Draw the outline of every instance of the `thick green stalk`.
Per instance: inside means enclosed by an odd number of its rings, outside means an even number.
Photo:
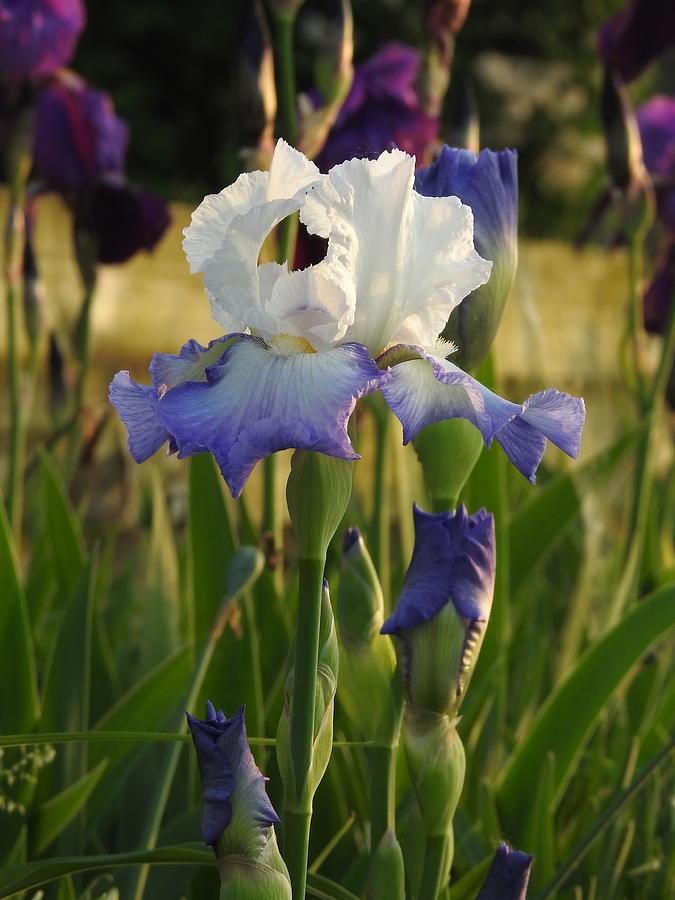
[[[419,897],[425,900],[435,900],[444,886],[451,861],[453,840],[452,831],[443,835],[430,835],[426,837],[424,864]]]
[[[395,805],[396,747],[382,746],[372,746],[367,748],[369,771],[370,803],[370,835],[371,857],[376,853],[382,838],[387,830],[395,828]]]
[[[315,696],[316,692],[322,588],[325,559],[300,558],[299,563],[299,594],[295,659],[295,669],[290,731],[290,749],[295,780],[296,798],[287,798],[292,802],[302,797],[309,770],[312,764],[315,718]],[[304,898],[305,892],[311,813],[311,798],[308,798],[310,808],[301,810],[287,808],[285,814],[285,838],[284,857],[289,870],[294,898]]]

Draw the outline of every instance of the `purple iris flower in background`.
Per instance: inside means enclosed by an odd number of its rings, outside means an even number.
[[[423,163],[425,152],[437,138],[439,120],[422,110],[415,88],[415,82],[421,61],[419,52],[402,44],[390,43],[381,48],[372,58],[355,68],[354,78],[351,89],[329,134],[323,149],[314,161],[323,172],[353,157],[374,158],[395,146],[415,157],[419,166]]]
[[[0,78],[16,80],[50,75],[57,69],[67,64],[73,55],[76,42],[85,24],[86,17],[82,0],[0,0]]]
[[[530,872],[533,860],[532,856],[511,848],[505,843],[501,843],[496,852],[488,874],[475,900],[526,900]]]
[[[456,196],[471,208],[474,216],[474,243],[479,255],[494,262],[490,280],[464,299],[452,312],[442,337],[456,344],[458,349],[453,361],[466,369],[473,369],[480,364],[493,343],[514,278],[517,262],[518,187],[517,154],[515,150],[492,151],[484,148],[478,155],[469,150],[451,148],[445,145],[435,163],[415,172],[415,190],[423,196],[432,197]]]
[[[496,555],[494,519],[484,508],[470,516],[463,504],[455,512],[427,513],[414,505],[415,546],[395,611],[382,625],[382,634],[396,634],[402,642],[405,656],[405,686],[408,699],[416,707],[451,716],[455,715],[468,685],[489,619],[495,583]]]
[[[675,4],[670,0],[630,0],[623,9],[603,25],[598,36],[598,47],[605,64],[626,83],[638,77],[644,69],[675,41]]]
[[[124,160],[129,138],[127,126],[115,113],[111,98],[105,93],[92,89],[73,72],[63,71],[40,94],[35,108],[34,156],[33,175],[39,182],[39,189],[60,192],[75,211],[78,224],[91,230],[97,238],[98,261],[105,263],[122,263],[141,249],[152,249],[166,229],[170,219],[167,207],[160,199],[128,182],[124,174]]]
[[[202,830],[204,842],[223,854],[237,852],[252,856],[262,849],[268,838],[268,829],[280,821],[267,796],[265,788],[266,779],[257,768],[248,744],[243,707],[231,718],[227,719],[221,710],[216,710],[211,702],[206,703],[206,720],[199,720],[187,713],[188,724],[197,753],[202,789]]]

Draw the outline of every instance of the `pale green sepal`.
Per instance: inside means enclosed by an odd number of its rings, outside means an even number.
[[[353,461],[340,459],[312,451],[296,450],[292,456],[291,470],[287,484],[287,501],[289,513],[297,537],[299,556],[308,559],[324,559],[329,544],[342,519],[351,495]]]
[[[437,422],[427,426],[420,431],[413,440],[414,448],[422,466],[425,485],[432,501],[435,511],[441,511],[440,507],[454,508],[468,479],[476,464],[484,446],[482,435],[471,423],[464,419],[458,418]]]
[[[221,881],[220,900],[291,900],[292,892],[288,871],[279,851],[274,830],[270,828],[270,838],[264,850],[256,860],[242,855],[232,855],[223,857],[217,862]]]
[[[372,860],[368,883],[367,900],[405,900],[405,874],[402,850],[393,829],[389,829],[383,836]]]
[[[400,678],[396,676],[396,656],[391,638],[387,635],[379,635],[371,644],[356,648],[348,648],[345,644],[341,646],[340,662],[339,699],[350,721],[361,738],[380,746],[394,746],[398,739],[402,710],[402,698]]]
[[[465,755],[463,745],[455,727],[455,722],[445,715],[440,715],[406,704],[404,719],[404,740],[407,763],[411,780],[420,808],[425,834],[429,836],[447,835],[451,832],[453,818],[463,786],[465,773]]]
[[[319,655],[317,670],[317,687],[315,697],[314,736],[312,762],[304,785],[297,785],[290,750],[290,727],[295,669],[293,665],[288,671],[285,688],[285,701],[276,736],[276,747],[277,759],[286,795],[285,809],[295,812],[310,812],[312,808],[312,799],[328,765],[332,751],[334,699],[337,686],[339,659],[339,650],[328,589],[324,582],[321,613]],[[292,659],[294,654],[291,647]]]
[[[401,635],[405,648],[405,673],[407,697],[416,706],[437,714],[444,714],[452,718],[456,715],[475,667],[487,625],[484,621],[466,619],[458,614],[453,604],[449,602],[436,616],[412,628],[403,630]]]

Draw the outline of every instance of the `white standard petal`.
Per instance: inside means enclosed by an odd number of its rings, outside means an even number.
[[[489,279],[491,263],[482,259],[473,247],[473,220],[470,209],[455,198],[425,198],[413,192],[414,159],[401,151],[384,152],[377,160],[353,160],[334,167],[327,178],[308,192],[300,216],[310,231],[330,239],[325,265],[334,281],[345,283],[345,269],[356,287],[355,320],[345,336],[367,346],[377,354],[394,341],[404,340],[425,345],[433,344],[453,308],[469,293]]]
[[[200,271],[204,276],[204,285],[210,297],[213,317],[225,328],[231,330],[235,322],[258,328],[270,327],[261,304],[258,259],[263,243],[273,228],[286,217],[299,209],[307,189],[322,177],[315,165],[283,141],[278,141],[270,171],[244,174],[231,186],[219,194],[207,197],[193,215],[192,223],[185,231],[184,247],[193,272]]]

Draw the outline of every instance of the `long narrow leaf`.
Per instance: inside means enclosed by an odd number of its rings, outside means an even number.
[[[49,800],[37,810],[31,820],[31,855],[41,855],[75,817],[82,808],[98,783],[108,763],[104,760],[79,780]]]
[[[522,831],[521,803],[531,797],[533,780],[550,751],[555,754],[555,770],[552,783],[553,806],[558,804],[599,713],[649,647],[675,624],[675,584],[655,592],[646,598],[582,657],[577,666],[549,698],[537,717],[526,738],[518,747],[505,768],[503,780],[498,790],[498,802],[504,831],[517,843]]]

